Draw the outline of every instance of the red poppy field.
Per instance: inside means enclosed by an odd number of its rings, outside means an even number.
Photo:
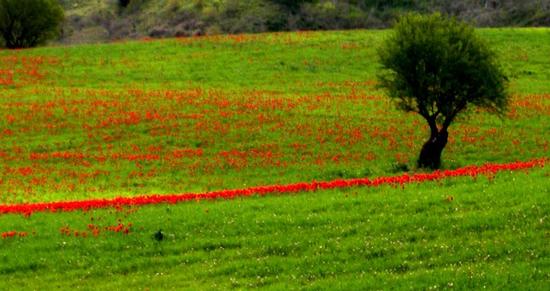
[[[101,287],[114,289],[124,286],[145,286],[148,279],[167,288],[281,287],[285,284],[325,288],[353,276],[342,288],[385,288],[376,281],[426,288],[432,283],[430,271],[441,275],[436,284],[441,288],[456,274],[461,279],[454,283],[465,288],[487,285],[496,288],[507,274],[532,288],[548,280],[548,251],[543,245],[549,234],[548,175],[547,164],[550,135],[550,50],[548,29],[495,29],[478,31],[495,47],[510,78],[510,111],[501,119],[481,110],[471,110],[450,127],[449,144],[443,154],[443,170],[433,173],[416,170],[415,161],[429,130],[421,117],[400,112],[376,86],[376,48],[384,38],[385,31],[307,32],[152,40],[0,52],[0,255],[2,284],[38,288],[67,279],[58,286],[68,288],[80,285],[76,278],[87,272],[86,281],[98,283],[102,275],[117,278]],[[394,241],[400,235],[406,238],[408,229],[430,229],[415,240]],[[435,248],[441,245],[451,246],[449,259]],[[466,268],[477,271],[487,269],[486,276],[470,276]],[[367,255],[369,237],[377,249]],[[52,250],[61,256],[55,260],[44,255]],[[462,244],[482,251],[475,253],[460,248]],[[127,261],[114,263],[108,256],[119,256]],[[493,262],[482,261],[486,255],[498,256]],[[525,215],[519,226],[512,217]],[[507,258],[518,263],[505,269]],[[498,231],[508,248],[498,243]],[[415,248],[427,249],[408,257]],[[457,227],[445,230],[443,222]],[[435,263],[422,266],[433,256]],[[158,266],[143,266],[153,260]],[[17,245],[18,255],[9,254]],[[343,246],[334,241],[344,237]],[[471,238],[486,235],[488,240]],[[183,285],[171,281],[178,277]],[[465,260],[471,265],[456,265]],[[515,255],[503,255],[511,249]],[[198,274],[206,267],[208,274]]]

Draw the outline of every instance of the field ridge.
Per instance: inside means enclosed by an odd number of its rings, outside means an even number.
[[[400,185],[430,181],[435,181],[448,178],[464,176],[493,175],[502,171],[513,171],[522,170],[545,166],[546,158],[507,163],[489,163],[479,166],[472,165],[452,170],[439,170],[429,173],[417,173],[413,174],[405,173],[401,175],[376,177],[372,180],[368,178],[338,179],[330,181],[314,181],[309,183],[305,182],[282,185],[259,186],[241,189],[223,190],[202,193],[189,193],[166,195],[145,195],[133,197],[117,197],[113,199],[96,199],[39,203],[30,203],[6,205],[0,205],[0,214],[16,213],[30,215],[34,212],[51,211],[49,212],[84,210],[113,207],[118,208],[126,206],[138,206],[165,203],[174,204],[180,202],[219,199],[231,199],[256,195],[264,196],[271,194],[285,194],[315,191],[319,189],[323,190],[354,187],[360,186],[375,187],[382,185]]]

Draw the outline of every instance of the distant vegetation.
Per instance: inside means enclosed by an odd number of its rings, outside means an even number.
[[[388,1],[376,0],[251,0],[247,1],[229,0],[165,0],[161,1],[141,0],[103,0],[95,1],[73,0],[59,0],[66,10],[67,20],[64,28],[63,41],[68,43],[95,42],[128,38],[185,36],[226,33],[249,33],[271,31],[341,29],[364,28],[382,28],[389,27],[397,16],[406,11],[415,11],[423,13],[438,11],[481,26],[543,26],[550,25],[550,0],[527,0],[523,1],[501,0],[395,0]]]
[[[0,44],[10,48],[24,48],[36,46],[58,36],[64,17],[62,8],[56,0],[0,0]]]

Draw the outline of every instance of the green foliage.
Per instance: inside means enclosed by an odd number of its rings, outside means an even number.
[[[308,30],[347,29],[358,27],[365,27],[369,25],[369,18],[366,12],[353,5],[343,2],[339,2],[335,3],[331,2],[320,2],[316,3],[308,3],[303,5],[301,10],[300,21],[297,27]]]
[[[378,51],[384,73],[379,75],[380,85],[388,90],[390,97],[397,101],[399,107],[405,111],[416,112],[428,120],[439,120],[444,127],[448,127],[458,114],[472,105],[483,107],[501,113],[505,110],[508,98],[506,91],[507,79],[497,62],[495,54],[490,50],[486,43],[476,35],[472,27],[455,19],[447,19],[439,14],[424,16],[416,14],[410,14],[401,18],[395,27],[395,32]]]
[[[431,131],[430,138],[422,150],[418,165],[439,169],[441,152],[447,143],[447,129],[460,113],[473,106],[481,107],[491,111],[503,114],[507,106],[508,96],[506,91],[507,79],[497,62],[496,56],[486,43],[475,34],[473,27],[453,18],[449,19],[439,14],[427,15],[409,14],[400,18],[395,26],[395,30],[379,50],[379,56],[383,71],[379,76],[380,86],[388,91],[389,95],[397,104],[399,108],[405,111],[418,113],[427,121]]]
[[[249,32],[261,32],[285,29],[285,19],[282,15],[280,9],[278,6],[268,2],[254,1],[246,1],[230,0],[225,2],[224,5],[220,7],[220,12],[219,12],[206,21],[214,24],[211,25],[218,25],[222,32],[236,33]]]
[[[9,48],[20,48],[33,47],[42,44],[51,39],[59,35],[60,30],[60,26],[64,18],[64,13],[62,8],[56,0],[0,0],[0,34],[3,39],[5,45]]]

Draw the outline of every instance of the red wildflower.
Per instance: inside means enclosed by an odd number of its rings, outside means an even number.
[[[367,178],[347,179],[341,179],[332,181],[303,183],[280,185],[261,186],[242,189],[222,190],[200,194],[196,193],[190,193],[167,195],[151,195],[131,197],[119,197],[111,199],[96,199],[76,201],[67,201],[5,205],[0,205],[0,214],[14,213],[27,214],[40,211],[70,211],[112,207],[120,209],[125,206],[137,206],[151,204],[168,203],[172,204],[185,201],[221,199],[232,199],[238,197],[244,197],[256,195],[280,194],[313,191],[320,189],[327,189],[344,188],[360,186],[400,185],[430,181],[435,181],[451,177],[487,175],[491,176],[500,171],[512,171],[545,166],[546,159],[537,159],[525,162],[517,162],[505,164],[487,164],[480,166],[468,166],[453,170],[436,171],[431,173],[404,174],[399,176],[380,177],[372,179]],[[120,224],[107,229],[116,232],[124,231],[125,226]],[[70,235],[69,227],[62,227],[60,233]],[[93,228],[92,233],[96,235]]]

